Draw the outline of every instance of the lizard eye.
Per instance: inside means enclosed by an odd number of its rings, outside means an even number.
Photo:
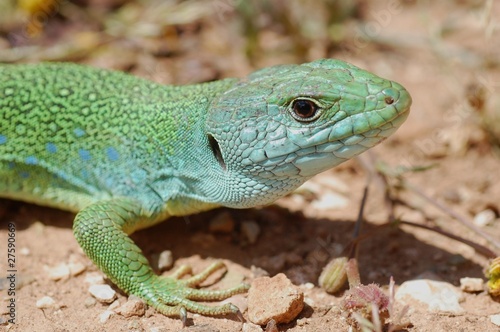
[[[321,114],[319,106],[314,102],[308,99],[297,99],[293,101],[291,108],[291,115],[297,120],[303,122],[310,122],[317,119]]]

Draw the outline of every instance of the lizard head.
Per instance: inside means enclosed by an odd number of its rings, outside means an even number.
[[[247,205],[266,204],[291,191],[310,178],[347,160],[378,144],[395,132],[408,116],[411,103],[411,95],[399,84],[382,78],[340,60],[324,59],[301,65],[284,65],[267,68],[253,73],[213,100],[207,120],[208,140],[223,170],[225,182],[233,192],[234,199],[226,199],[228,206],[241,207],[248,201]]]

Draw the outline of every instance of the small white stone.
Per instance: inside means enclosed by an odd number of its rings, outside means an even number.
[[[261,230],[259,225],[256,222],[252,221],[243,221],[241,225],[241,230],[243,234],[250,244],[254,244],[256,242]]]
[[[111,316],[115,314],[114,312],[110,310],[107,310],[105,311],[99,315],[99,322],[103,324],[107,322]]]
[[[460,279],[460,287],[462,291],[472,293],[476,292],[480,292],[484,290],[483,281],[481,278],[472,278],[466,277]]]
[[[491,315],[489,316],[490,318],[491,323],[496,324],[494,325],[500,326],[500,314],[494,314],[496,315]]]
[[[163,272],[168,270],[171,269],[174,263],[173,254],[170,250],[166,250],[161,252],[158,258],[158,269]]]
[[[89,287],[89,291],[91,295],[95,297],[99,302],[108,304],[113,302],[115,300],[116,296],[116,292],[108,285],[104,284],[105,285],[92,285]]]
[[[45,296],[40,299],[36,301],[36,307],[40,309],[45,309],[49,308],[54,307],[55,303],[55,300],[52,298],[48,296]]]
[[[493,222],[496,218],[496,215],[494,211],[490,209],[486,209],[476,214],[473,220],[474,224],[480,227],[484,227],[489,225],[493,223]]]
[[[112,303],[109,305],[108,310],[112,310],[113,311],[121,306],[121,303],[118,299],[116,300]]]
[[[313,283],[309,282],[308,282],[304,284],[304,287],[309,290],[314,289],[315,285]]]
[[[20,250],[20,254],[24,256],[29,256],[31,252],[30,253],[30,249],[26,247],[22,247]]]
[[[85,265],[79,262],[75,262],[73,263],[69,263],[68,265],[70,272],[70,273],[72,276],[76,276],[84,272],[86,269]]]
[[[104,278],[102,274],[98,272],[93,272],[91,273],[87,273],[84,280],[87,283],[91,285],[99,284],[103,284],[105,283]]]
[[[50,279],[55,281],[69,278],[70,274],[70,269],[68,265],[64,263],[62,263],[54,267],[45,267],[45,268],[48,273]]]
[[[412,301],[416,300],[428,306],[428,310],[436,312],[444,312],[461,313],[465,310],[459,304],[463,299],[462,294],[452,285],[445,282],[429,280],[411,280],[403,283],[397,291],[395,296],[396,300],[402,302],[400,303],[411,305]]]

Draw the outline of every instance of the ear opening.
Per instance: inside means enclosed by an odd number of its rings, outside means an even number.
[[[212,151],[212,152],[219,163],[223,170],[226,170],[226,164],[224,160],[221,152],[220,147],[217,141],[212,135],[208,135],[208,139],[210,147]]]

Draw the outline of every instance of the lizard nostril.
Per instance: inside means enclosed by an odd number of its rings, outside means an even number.
[[[398,89],[396,88],[390,87],[392,88],[387,88],[382,91],[382,93],[384,96],[384,102],[387,104],[385,105],[390,105],[394,104],[398,101],[400,96],[399,93]]]
[[[384,100],[386,104],[390,105],[394,103],[395,101],[393,97],[389,96],[386,96]]]

